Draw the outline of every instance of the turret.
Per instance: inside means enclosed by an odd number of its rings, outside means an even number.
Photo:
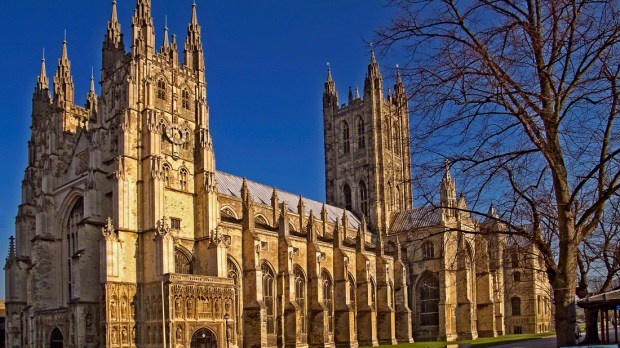
[[[58,108],[65,108],[74,104],[74,85],[71,73],[71,64],[68,58],[66,37],[63,42],[62,55],[58,62],[58,67],[54,79],[54,101]]]
[[[457,205],[456,196],[456,188],[454,179],[451,177],[450,168],[450,164],[447,159],[445,162],[445,170],[443,178],[440,185],[441,207],[443,208],[444,216],[447,217],[455,217],[456,215],[454,209]]]
[[[383,92],[382,82],[382,78],[379,66],[376,60],[374,49],[371,43],[371,58],[370,62],[368,66],[368,71],[365,79],[364,88],[365,100],[371,93],[375,93],[381,97]]]
[[[107,31],[105,37],[104,36],[102,64],[104,71],[114,67],[116,63],[120,62],[124,56],[125,52],[123,37],[121,30],[121,26],[118,20],[116,0],[113,0],[112,5],[112,11],[110,20],[108,22]]]
[[[338,107],[338,97],[336,89],[335,83],[332,78],[331,68],[329,63],[327,63],[328,72],[327,79],[324,85],[325,86],[324,91],[324,95],[323,100],[324,108],[329,107]]]
[[[145,56],[149,58],[151,57],[154,51],[155,41],[155,34],[151,12],[151,0],[138,0],[132,21],[133,36],[132,45],[132,52],[133,56]]]
[[[204,54],[201,39],[201,29],[198,23],[197,16],[196,2],[192,6],[192,17],[189,25],[188,26],[188,31],[185,46],[184,55],[185,53],[184,61],[184,65],[194,70],[204,72],[205,68],[204,63]]]

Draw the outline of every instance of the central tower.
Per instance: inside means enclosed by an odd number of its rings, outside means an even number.
[[[340,105],[335,84],[329,67],[323,95],[324,132],[327,203],[344,208],[366,218],[373,230],[384,233],[389,229],[390,217],[391,212],[412,209],[412,196],[410,163],[408,107],[404,85],[398,72],[394,92],[388,88],[387,96],[384,95],[382,75],[373,50],[364,85],[363,98],[349,87],[348,102]]]

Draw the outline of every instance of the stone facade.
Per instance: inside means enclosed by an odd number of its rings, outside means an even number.
[[[492,229],[449,207],[465,204],[464,197],[457,201],[455,184],[447,170],[441,189],[446,208],[439,211],[412,207],[407,101],[402,80],[384,97],[382,76],[373,53],[362,97],[350,93],[348,105],[340,105],[330,70],[324,93],[327,205],[216,170],[206,95],[204,55],[195,4],[192,13],[180,64],[176,36],[166,33],[157,53],[150,0],[138,0],[132,23],[131,49],[125,49],[114,3],[103,45],[101,95],[95,95],[94,76],[85,106],[76,105],[67,45],[65,41],[51,90],[44,59],[33,97],[31,139],[28,144],[28,163],[22,185],[22,199],[6,265],[7,347],[255,347],[259,346],[346,347],[411,342],[415,339],[452,339],[502,334],[519,325],[524,333],[548,324],[534,311],[543,293],[519,284],[508,293],[501,281],[516,271],[505,269],[502,254],[506,243],[495,233],[484,239],[451,230]],[[515,313],[505,313],[506,301],[523,294],[521,315],[529,324],[518,324]],[[544,287],[545,281],[538,273],[536,283]]]

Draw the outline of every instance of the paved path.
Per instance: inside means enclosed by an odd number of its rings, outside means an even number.
[[[519,342],[506,344],[502,345],[494,346],[494,348],[551,348],[556,346],[556,336],[551,337],[535,339]]]
[[[542,338],[507,344],[502,345],[494,346],[494,348],[552,348],[556,346],[556,336],[552,337]],[[613,330],[610,330],[610,337],[613,343],[614,339],[614,334]],[[585,334],[582,333],[580,338],[580,342],[584,338]],[[619,336],[620,338],[620,331]]]

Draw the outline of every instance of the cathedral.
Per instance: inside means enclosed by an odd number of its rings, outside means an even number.
[[[176,37],[165,30],[161,46],[157,48],[150,0],[137,0],[131,27],[131,47],[125,47],[114,1],[103,44],[100,96],[96,94],[94,76],[84,106],[76,105],[69,53],[66,40],[51,85],[44,60],[34,90],[27,166],[22,183],[22,197],[5,267],[7,328],[6,347],[353,347],[430,340],[453,340],[550,331],[551,319],[549,285],[532,248],[508,242],[494,219],[480,221],[463,211],[468,203],[458,192],[448,164],[439,188],[442,197],[437,207],[413,207],[407,95],[400,75],[386,93],[379,64],[372,53],[362,92],[349,89],[348,102],[340,103],[330,68],[323,92],[326,198],[325,204],[217,170],[207,105],[204,53],[195,3],[181,54]]]

